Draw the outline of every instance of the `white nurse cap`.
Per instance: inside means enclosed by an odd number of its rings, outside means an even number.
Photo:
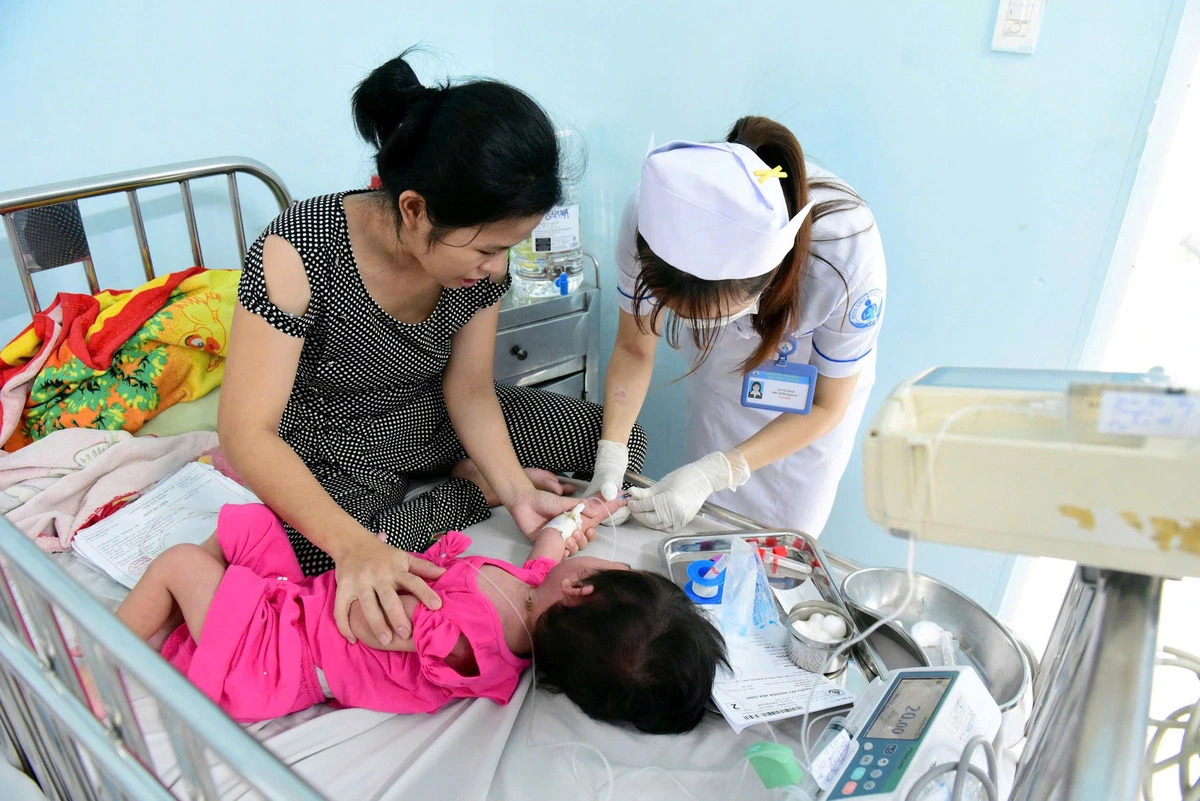
[[[638,230],[655,254],[672,267],[706,280],[742,279],[763,275],[776,267],[793,246],[797,234],[813,204],[811,202],[790,220],[780,177],[786,177],[779,167],[769,167],[748,147],[735,143],[708,143],[673,141],[651,150],[643,162],[638,209]]]

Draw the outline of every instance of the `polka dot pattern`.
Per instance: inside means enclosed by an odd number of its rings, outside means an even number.
[[[451,479],[428,492],[405,502],[411,476],[443,476],[467,456],[450,422],[442,393],[442,377],[450,356],[451,338],[478,310],[497,303],[511,284],[485,281],[468,288],[444,289],[431,317],[418,324],[401,323],[378,306],[363,285],[353,258],[342,200],[345,192],[296,203],[272,222],[248,251],[238,293],[241,304],[282,332],[304,340],[293,388],[280,422],[279,432],[338,504],[369,530],[386,532],[389,544],[411,551],[424,550],[435,535],[485,520],[491,514],[479,488],[469,480]],[[539,390],[496,384],[496,392],[521,465],[584,476],[592,469],[602,421],[601,406]],[[299,252],[311,289],[310,307],[302,317],[275,307],[268,297],[262,265],[263,242],[269,234],[284,238]],[[306,576],[332,569],[332,559],[288,525],[289,537]],[[645,433],[638,426],[630,438],[630,469],[640,470],[646,451]]]

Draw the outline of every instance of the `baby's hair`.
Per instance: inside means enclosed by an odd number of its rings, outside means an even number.
[[[591,594],[557,603],[540,616],[534,630],[534,659],[540,678],[552,688],[563,692],[591,718],[607,721],[625,721],[648,733],[683,733],[696,727],[703,717],[718,666],[729,664],[722,636],[679,587],[660,574],[644,571],[608,570],[587,577],[582,583],[593,586]]]

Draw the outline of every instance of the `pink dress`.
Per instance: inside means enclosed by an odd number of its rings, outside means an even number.
[[[185,623],[173,632],[164,645],[161,654],[236,720],[253,721],[281,716],[327,700],[317,677],[316,668],[323,670],[332,698],[342,705],[396,713],[433,712],[455,698],[487,697],[503,705],[510,700],[528,660],[514,655],[506,645],[498,612],[478,587],[477,570],[486,563],[503,569],[533,587],[539,586],[555,563],[542,557],[519,568],[499,560],[460,556],[472,543],[468,536],[452,530],[425,552],[424,557],[448,570],[431,585],[444,602],[439,611],[417,606],[412,621],[416,652],[383,651],[345,641],[334,621],[335,572],[304,578],[280,520],[265,505],[225,505],[219,516],[217,537],[229,566],[208,609],[200,644],[195,644]],[[478,667],[478,675],[461,675],[443,661],[464,635]]]

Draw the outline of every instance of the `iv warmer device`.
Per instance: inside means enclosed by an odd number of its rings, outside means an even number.
[[[1072,560],[1088,566],[1166,577],[1200,576],[1200,394],[1171,387],[1161,375],[1072,371],[940,368],[923,372],[899,384],[886,399],[866,433],[863,448],[864,492],[869,517],[894,533],[911,533],[919,540]]]

